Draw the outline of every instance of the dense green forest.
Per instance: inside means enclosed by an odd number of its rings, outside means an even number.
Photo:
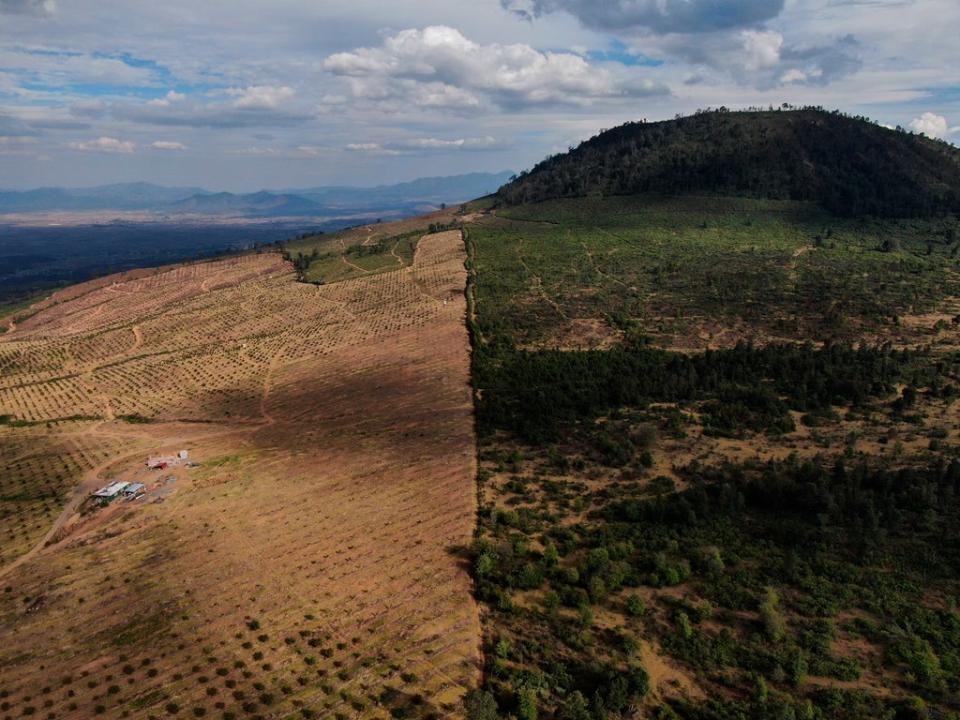
[[[648,193],[670,194],[703,193],[812,201],[840,216],[927,217],[960,212],[960,151],[951,145],[898,129],[890,130],[861,118],[813,109],[738,112],[709,111],[661,122],[632,122],[604,132],[564,154],[548,158],[501,189],[497,195],[504,204],[513,205],[567,197]]]

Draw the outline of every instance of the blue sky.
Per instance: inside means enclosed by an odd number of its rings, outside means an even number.
[[[959,43],[960,4],[953,0],[459,0],[378,1],[256,0],[0,0],[0,187],[71,186],[138,180],[236,190],[327,184],[372,184],[477,170],[521,169],[624,120],[660,119],[710,106],[815,104],[859,114],[955,142],[960,139]]]

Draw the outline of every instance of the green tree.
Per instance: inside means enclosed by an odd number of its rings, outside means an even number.
[[[786,631],[786,623],[780,611],[779,605],[780,601],[779,596],[773,588],[768,587],[765,592],[764,597],[760,605],[760,611],[761,621],[763,625],[764,631],[768,639],[774,642],[779,642],[785,637]]]
[[[638,594],[633,594],[628,597],[627,604],[627,609],[629,614],[634,617],[638,617],[644,614],[645,610],[646,610],[644,601]]]
[[[467,720],[499,720],[499,716],[496,702],[492,694],[488,692],[474,688],[469,690],[466,694],[464,702]]]
[[[537,704],[536,693],[532,688],[527,688],[521,691],[519,700],[517,716],[519,720],[537,720],[538,716],[538,709]]]

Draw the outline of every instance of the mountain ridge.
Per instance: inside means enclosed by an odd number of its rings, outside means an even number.
[[[263,189],[249,193],[216,192],[200,187],[163,186],[147,182],[118,183],[81,188],[44,187],[21,190],[0,189],[0,213],[41,212],[64,210],[144,210],[168,212],[252,213],[256,216],[269,215],[321,215],[348,210],[412,210],[420,206],[463,201],[493,192],[506,181],[510,173],[506,171],[497,173],[469,173],[451,176],[421,178],[400,183],[370,187],[338,186],[275,190]]]

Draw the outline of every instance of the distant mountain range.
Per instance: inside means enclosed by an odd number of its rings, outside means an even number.
[[[144,182],[106,185],[86,188],[41,188],[23,191],[0,190],[0,213],[20,213],[87,210],[149,211],[172,214],[192,214],[253,217],[325,216],[375,212],[413,212],[432,209],[442,204],[464,201],[492,193],[509,180],[511,172],[473,173],[455,176],[423,178],[408,182],[367,188],[344,186],[329,186],[238,194],[226,192],[214,192],[198,187],[166,187]]]

